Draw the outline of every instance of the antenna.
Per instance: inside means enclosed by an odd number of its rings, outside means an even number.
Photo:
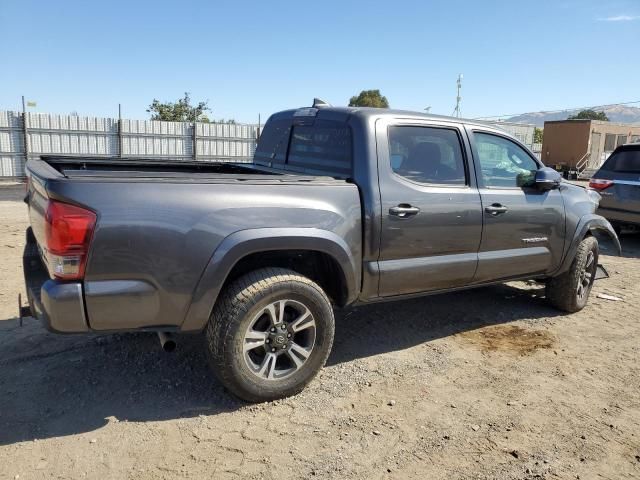
[[[314,98],[312,107],[315,108],[328,107],[332,106],[329,103],[319,98]]]
[[[462,97],[460,95],[462,84],[463,75],[459,74],[457,81],[457,87],[456,106],[453,112],[453,116],[458,117],[458,119],[461,115],[461,107],[460,109]]]

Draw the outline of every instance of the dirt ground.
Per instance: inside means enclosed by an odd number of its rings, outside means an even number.
[[[185,336],[174,354],[163,353],[154,334],[59,336],[48,333],[33,319],[19,327],[16,296],[22,290],[21,253],[27,221],[21,186],[3,187],[0,194],[0,478],[21,479],[67,478],[125,479],[224,478],[305,479],[309,478],[352,479],[617,479],[640,478],[640,315],[640,237],[623,237],[624,257],[601,257],[612,277],[596,283],[589,305],[580,313],[565,316],[546,305],[540,287],[518,283],[339,312],[335,346],[326,368],[300,396],[260,405],[245,404],[230,396],[210,375],[198,336]],[[602,293],[618,296],[621,302],[595,298]]]

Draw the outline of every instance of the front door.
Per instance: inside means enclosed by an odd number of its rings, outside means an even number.
[[[379,296],[389,296],[407,294],[448,288],[464,285],[471,281],[477,266],[481,234],[482,214],[480,196],[473,180],[466,153],[468,144],[462,126],[455,124],[438,125],[418,122],[402,122],[380,119],[376,124],[379,179],[382,212],[379,262]]]
[[[479,254],[479,262],[474,283],[537,275],[552,271],[560,264],[564,246],[565,217],[563,199],[559,190],[541,191],[535,188],[533,182],[536,170],[542,166],[529,152],[509,137],[493,132],[471,129],[470,133],[477,175],[483,207],[483,231]]]

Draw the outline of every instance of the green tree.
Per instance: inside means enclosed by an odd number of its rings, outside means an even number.
[[[382,108],[389,108],[389,104],[387,98],[381,95],[380,90],[365,90],[361,91],[359,95],[351,97],[349,102],[349,106],[369,107]]]
[[[208,101],[204,101],[198,102],[196,106],[191,104],[191,99],[188,92],[185,92],[184,97],[174,102],[164,102],[154,99],[147,110],[151,115],[151,120],[173,121],[182,122],[196,122],[194,121],[209,123],[209,118],[204,113],[211,110],[208,106]]]
[[[533,142],[536,143],[542,143],[543,141],[543,129],[536,127],[535,126]]]
[[[606,114],[602,111],[596,111],[591,109],[581,110],[581,111],[574,115],[568,116],[567,120],[582,119],[597,120],[606,121],[610,121]]]

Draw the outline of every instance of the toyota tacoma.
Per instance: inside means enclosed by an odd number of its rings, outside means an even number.
[[[294,394],[302,390],[325,363],[334,338],[334,309],[359,304],[395,300],[529,278],[545,283],[548,302],[567,313],[584,308],[598,270],[598,232],[609,236],[618,250],[621,244],[608,221],[595,213],[600,196],[594,191],[570,184],[540,162],[521,142],[494,126],[466,120],[385,109],[331,107],[316,101],[313,106],[274,113],[265,125],[251,164],[178,162],[133,158],[117,159],[44,156],[27,163],[29,218],[24,264],[29,306],[20,310],[43,321],[54,332],[156,331],[168,347],[174,333],[192,332],[204,335],[213,372],[229,390],[247,401],[265,401]]]

